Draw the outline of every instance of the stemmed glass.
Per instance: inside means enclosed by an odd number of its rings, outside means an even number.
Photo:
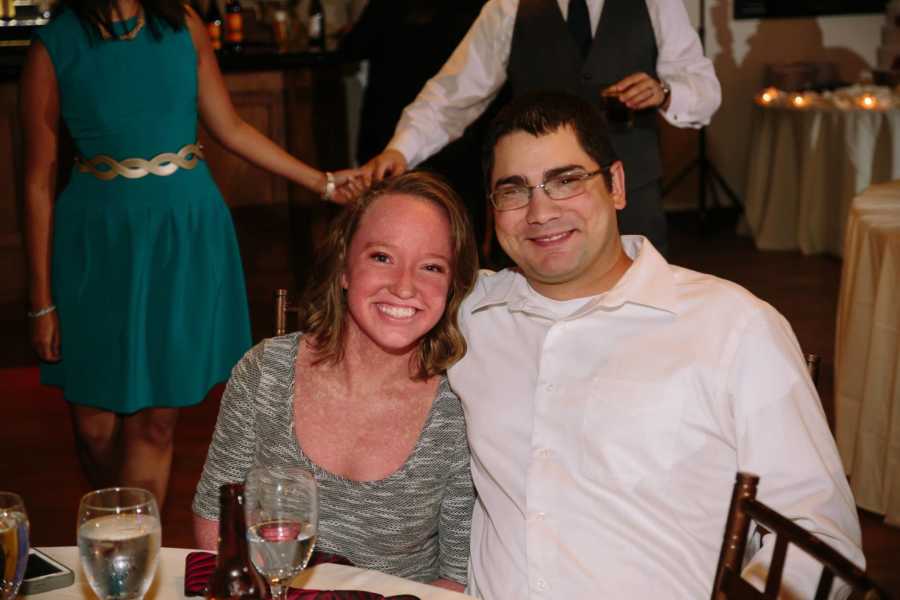
[[[85,494],[80,503],[78,517],[78,543],[80,560],[91,589],[103,600],[140,600],[146,593],[153,579],[157,566],[161,541],[161,528],[158,508],[154,497],[149,491],[138,488],[121,488],[117,487],[98,490]]]
[[[25,572],[29,550],[29,522],[23,501],[17,494],[10,492],[0,492],[0,600],[11,600],[15,598]]]
[[[318,530],[318,490],[314,477],[304,469],[292,467],[258,466],[251,469],[245,480],[245,506],[247,526],[247,535],[252,561],[257,569],[269,582],[273,599],[285,600],[289,581],[306,567],[314,547]]]

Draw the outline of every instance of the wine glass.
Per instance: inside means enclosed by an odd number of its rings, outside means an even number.
[[[154,496],[149,491],[138,488],[117,487],[102,489],[88,493],[80,500],[77,537],[81,564],[91,588],[103,600],[142,599],[153,579],[157,566],[161,541],[161,528],[158,509]]]
[[[258,466],[250,470],[245,481],[245,506],[247,525],[247,537],[253,564],[269,583],[273,599],[285,600],[289,581],[305,568],[312,554],[318,531],[318,490],[314,477],[304,469],[292,467]]]
[[[0,600],[11,600],[15,598],[25,572],[29,550],[29,522],[23,501],[17,494],[10,492],[0,492]]]

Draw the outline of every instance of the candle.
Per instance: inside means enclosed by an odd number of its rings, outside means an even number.
[[[867,110],[873,110],[877,108],[879,104],[878,100],[876,96],[870,93],[866,93],[857,98],[857,105],[861,108]]]
[[[763,105],[770,105],[778,99],[780,95],[780,91],[776,88],[772,87],[768,87],[761,91],[758,97],[758,102]]]
[[[803,94],[797,93],[792,96],[791,101],[792,105],[797,108],[804,108],[808,104],[808,100]]]

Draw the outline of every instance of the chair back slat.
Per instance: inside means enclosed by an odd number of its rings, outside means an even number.
[[[720,552],[719,562],[713,591],[712,600],[724,600],[727,596],[720,590],[722,574],[726,569],[733,573],[740,573],[743,562],[750,522],[750,518],[743,510],[743,500],[755,498],[759,477],[745,473],[738,473],[731,500],[724,539]]]
[[[816,354],[806,354],[805,359],[806,367],[814,386],[818,387],[818,384],[820,372],[820,365],[821,361],[819,356]]]
[[[823,567],[822,575],[821,575],[814,599],[815,600],[827,600],[833,583],[834,575],[828,567]]]
[[[778,598],[788,543],[788,539],[783,536],[777,535],[776,542],[769,568],[766,581],[765,594],[766,598]]]
[[[280,288],[275,291],[275,336],[280,336],[286,334],[286,317],[288,300],[287,299],[287,289]]]

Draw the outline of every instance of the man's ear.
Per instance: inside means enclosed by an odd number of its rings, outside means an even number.
[[[610,173],[610,188],[609,192],[612,199],[614,207],[618,210],[622,210],[626,205],[625,172],[621,161],[616,161],[609,167]]]

